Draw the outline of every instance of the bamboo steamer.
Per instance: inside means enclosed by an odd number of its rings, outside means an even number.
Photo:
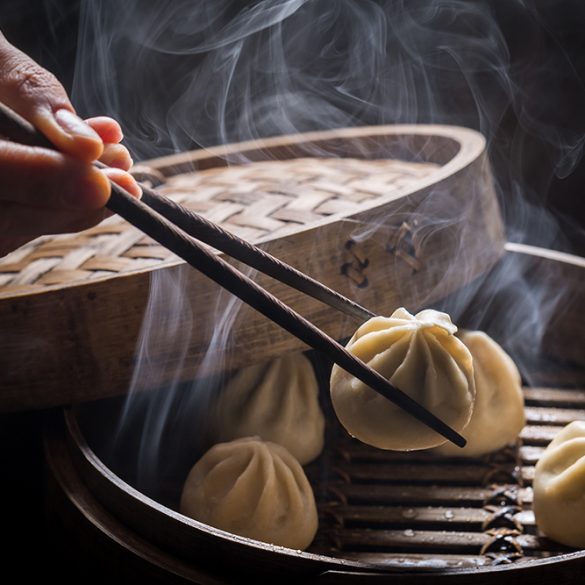
[[[459,289],[492,267],[504,252],[504,235],[482,135],[466,128],[421,125],[353,128],[275,138],[199,151],[151,161],[144,177],[161,184],[157,187],[175,200],[219,223],[379,314],[388,314],[401,304],[415,311]],[[191,337],[179,375],[183,381],[195,377],[213,338],[215,321],[209,307],[228,302],[219,287],[192,269],[118,217],[80,234],[41,238],[0,260],[0,411],[44,408],[126,394],[134,369],[135,350],[147,304],[151,276],[163,274],[184,280],[187,303],[197,334]],[[230,354],[209,355],[207,369],[234,367],[304,348],[301,342],[246,306],[240,308],[230,330]],[[350,336],[357,323],[260,274],[254,279],[335,338]],[[176,365],[162,344],[149,355],[163,382],[175,376]],[[165,316],[178,328],[187,327],[184,313],[169,311]]]
[[[100,453],[100,441],[111,435],[115,399],[72,408],[57,414],[45,442],[52,489],[50,507],[60,525],[82,550],[91,551],[89,562],[117,576],[138,576],[157,583],[299,582],[308,583],[432,583],[467,584],[502,583],[581,583],[585,564],[585,551],[567,549],[540,534],[533,518],[531,485],[536,461],[555,433],[571,420],[585,418],[585,369],[577,354],[562,349],[584,344],[582,321],[584,260],[570,255],[508,243],[506,253],[488,274],[437,303],[437,307],[451,310],[459,326],[484,329],[507,347],[524,371],[527,424],[517,444],[485,457],[466,460],[436,460],[426,453],[393,453],[374,449],[349,438],[328,411],[328,432],[324,454],[306,470],[317,495],[320,518],[319,532],[308,552],[292,551],[229,534],[184,517],[175,510],[183,472],[160,479],[171,484],[168,499],[157,501],[132,486],[123,465],[112,471]],[[547,305],[547,293],[559,303],[548,320],[547,332],[537,352],[525,352],[500,336],[502,319],[522,315],[526,297],[518,282],[538,291]],[[509,285],[494,290],[489,284],[512,274]]]

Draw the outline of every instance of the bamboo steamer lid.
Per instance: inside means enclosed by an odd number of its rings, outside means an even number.
[[[157,190],[230,230],[379,314],[389,314],[400,305],[415,311],[451,293],[490,269],[504,253],[504,231],[482,136],[473,130],[451,126],[422,125],[352,128],[279,137],[185,153],[143,163],[162,181]],[[181,279],[190,319],[169,305],[165,317],[177,326],[194,328],[186,351],[187,358],[179,369],[168,347],[158,346],[149,358],[164,382],[178,375],[180,381],[195,378],[206,355],[206,371],[248,364],[305,347],[301,342],[245,305],[238,309],[229,332],[229,355],[208,353],[217,317],[229,302],[228,294],[119,217],[114,217],[83,233],[40,238],[0,260],[0,410],[9,411],[43,408],[127,393],[133,371],[135,351],[148,301],[152,276]],[[261,274],[255,280],[338,340],[352,334],[357,322]]]

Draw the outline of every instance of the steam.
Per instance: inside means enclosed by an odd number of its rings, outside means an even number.
[[[82,4],[80,39],[73,94],[76,105],[87,114],[106,113],[117,117],[124,126],[126,140],[137,160],[208,146],[313,130],[372,124],[417,123],[455,124],[478,129],[485,136],[499,186],[502,206],[512,238],[538,245],[567,247],[554,224],[542,229],[529,228],[541,219],[552,180],[568,177],[583,154],[585,89],[569,57],[547,24],[560,11],[554,1],[538,9],[519,1],[498,5],[487,1],[443,0],[424,2],[353,0],[292,0],[240,2],[234,0],[153,2],[99,0]]]
[[[249,2],[184,2],[154,3],[157,9],[135,2],[89,2],[84,5],[80,48],[74,95],[78,104],[89,112],[98,109],[118,116],[126,126],[128,142],[139,159],[200,146],[253,139],[257,137],[355,125],[412,122],[462,123],[476,127],[490,135],[511,99],[511,85],[508,72],[506,44],[485,5],[465,2],[408,3],[343,0],[332,3],[325,0],[290,0]],[[500,93],[496,101],[483,95],[484,85],[495,87],[489,93]],[[482,74],[490,77],[478,91]],[[453,93],[453,87],[464,89]]]
[[[552,181],[569,176],[583,155],[585,90],[561,42],[547,28],[548,17],[520,0],[501,3],[461,0],[407,1],[339,0],[263,0],[252,2],[217,0],[154,2],[94,0],[83,2],[73,100],[80,111],[88,115],[107,114],[121,120],[128,145],[136,160],[268,136],[353,126],[404,123],[454,124],[478,129],[486,138],[509,241],[568,249],[557,218],[544,207]],[[479,280],[444,304],[456,320],[465,313],[471,324],[490,330],[512,350],[515,359],[527,364],[538,352],[538,342],[564,291],[536,290],[525,280],[522,268],[510,260],[497,274],[498,281]],[[189,307],[180,293],[182,276],[179,271],[172,283],[153,272],[149,304],[137,353],[137,366],[131,389],[157,386],[157,364],[151,361],[149,348],[165,345],[169,358],[182,365],[190,336],[205,324],[191,323]],[[207,380],[204,366],[192,392],[180,393],[177,385],[155,395],[131,394],[121,416],[120,438],[137,411],[145,412],[138,468],[152,470],[159,443],[172,428],[177,437],[185,424],[185,412],[204,412],[210,395],[222,380]],[[410,219],[432,231],[466,222],[465,214],[449,204],[449,194],[436,190]],[[240,303],[224,294],[214,309],[215,350],[229,346],[229,334]],[[509,326],[518,319],[505,310],[498,326],[486,321],[490,302],[470,308],[470,302],[481,289],[487,300],[503,289],[509,290],[508,312],[521,307],[521,326]],[[381,222],[356,229],[355,238],[377,237]],[[449,270],[466,270],[465,250],[460,251]],[[562,112],[558,104],[565,87],[575,97]],[[319,155],[317,146],[306,154]],[[533,47],[547,47],[534,54]]]

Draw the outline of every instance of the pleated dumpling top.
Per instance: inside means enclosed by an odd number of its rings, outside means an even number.
[[[318,399],[318,383],[310,360],[301,352],[286,354],[269,362],[251,365],[236,372],[229,380],[218,398],[214,410],[214,437],[220,442],[256,435],[263,439],[284,446],[304,465],[317,457],[323,449],[325,421]]]
[[[403,308],[399,308],[389,317],[374,317],[359,327],[347,345],[348,350],[386,378],[395,386],[424,406],[455,430],[461,432],[470,420],[474,403],[475,389],[471,354],[464,344],[454,335],[457,329],[447,314],[433,310],[425,310],[413,315]],[[445,442],[444,438],[342,369],[335,365],[331,372],[330,389],[333,406],[340,421],[350,434],[363,442],[379,448],[393,450],[411,450],[435,447]]]
[[[304,549],[309,546],[317,531],[318,519],[314,494],[302,467],[296,459],[282,446],[252,437],[214,445],[192,468],[184,484],[180,505],[181,513],[206,524],[245,537],[294,549]]]

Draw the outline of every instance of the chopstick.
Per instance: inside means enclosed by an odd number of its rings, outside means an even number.
[[[242,262],[332,307],[360,320],[366,320],[377,315],[362,306],[271,255],[260,248],[226,230],[194,212],[161,195],[145,185],[141,185],[143,192],[142,201],[147,205],[167,218],[188,234]],[[105,168],[104,164],[98,163],[98,168]]]
[[[171,208],[173,219],[178,218],[183,225],[192,220],[191,213],[176,204],[169,205],[164,197],[149,189],[147,200],[154,203],[162,214],[151,208],[143,201],[136,199],[116,183],[111,182],[111,196],[106,206],[224,288],[311,347],[324,353],[334,362],[377,392],[458,446],[463,447],[466,443],[465,439],[445,423],[405,393],[391,385],[385,378],[349,352],[340,344],[224,260],[198,243],[196,239],[175,225],[164,216]],[[7,107],[0,104],[0,135],[25,144],[55,148],[36,129]],[[199,229],[215,241],[226,232],[205,219],[188,228],[199,237]],[[256,261],[260,258],[280,280],[278,267],[289,266],[279,261],[273,262],[263,253],[253,257]],[[245,262],[253,246],[248,243],[243,248],[246,252],[236,249],[236,254]],[[216,242],[227,248],[238,248],[239,239],[233,238],[228,243]],[[292,282],[299,278],[304,281],[304,275],[293,268],[288,274],[296,274]],[[340,298],[335,301],[347,306],[343,297],[335,293]],[[318,287],[311,285],[314,292]]]

